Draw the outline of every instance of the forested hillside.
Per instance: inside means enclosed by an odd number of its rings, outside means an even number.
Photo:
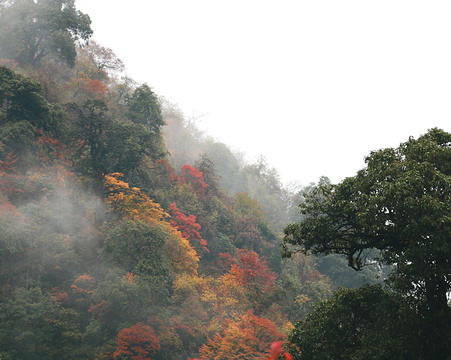
[[[92,41],[89,16],[77,11],[73,1],[1,1],[0,14],[0,253],[0,358],[5,359],[186,359],[197,356],[204,359],[267,358],[273,341],[285,340],[295,321],[304,317],[314,302],[325,299],[347,278],[333,279],[311,258],[298,255],[294,261],[283,262],[280,255],[281,232],[286,223],[297,220],[291,215],[299,195],[282,187],[276,171],[262,159],[254,164],[246,164],[224,144],[216,142],[203,133],[176,106],[158,97],[149,86],[127,77],[124,65],[112,50]],[[337,259],[332,266],[344,267]]]
[[[337,315],[348,314],[346,306],[357,308],[370,299],[378,299],[375,310],[388,308],[387,319],[407,314],[403,330],[407,329],[412,310],[397,298],[368,285],[360,290],[342,290],[338,293],[364,299],[354,306],[348,298],[333,297],[315,309],[314,304],[329,299],[340,287],[357,288],[367,282],[383,282],[390,267],[398,265],[398,259],[377,263],[375,259],[388,256],[383,245],[364,247],[373,248],[362,261],[359,247],[353,252],[343,244],[332,247],[317,247],[313,241],[322,239],[321,229],[328,229],[327,237],[334,233],[333,223],[315,224],[339,207],[348,222],[355,213],[344,202],[332,203],[332,194],[342,194],[324,177],[314,186],[288,188],[281,183],[277,171],[262,158],[252,164],[200,130],[193,119],[187,118],[179,107],[154,93],[150,85],[128,77],[124,65],[112,50],[92,40],[91,18],[78,11],[73,0],[0,0],[0,360],[25,359],[205,359],[269,359],[273,342],[289,340],[294,358],[337,359],[342,357],[315,353],[324,343],[331,344],[335,334],[319,340],[309,326],[313,322],[332,330],[335,325],[327,323],[332,308]],[[306,236],[295,224],[312,221],[312,229]],[[374,312],[363,323],[382,323]],[[347,266],[349,261],[355,267],[366,265],[359,273]],[[403,233],[402,241],[408,243],[412,235]],[[418,338],[406,332],[405,338],[416,342]],[[387,329],[388,334],[396,333],[397,327]],[[353,188],[343,184],[339,191]],[[353,344],[361,343],[357,333]]]

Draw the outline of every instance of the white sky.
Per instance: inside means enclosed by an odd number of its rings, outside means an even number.
[[[95,40],[114,51],[124,61],[128,73],[136,82],[147,83],[158,94],[175,101],[188,116],[205,114],[197,125],[215,138],[244,153],[251,159],[263,154],[271,166],[278,170],[284,183],[296,180],[306,185],[324,175],[336,182],[353,175],[364,166],[363,159],[370,151],[385,147],[395,147],[412,136],[416,137],[435,126],[451,132],[451,1],[338,0],[226,0],[76,0],[77,8],[91,17]]]

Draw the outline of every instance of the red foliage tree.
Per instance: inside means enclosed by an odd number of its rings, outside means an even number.
[[[190,242],[190,244],[196,248],[196,250],[201,250],[205,252],[209,252],[207,245],[207,241],[203,239],[200,233],[201,225],[196,222],[197,218],[191,214],[187,216],[180,211],[177,207],[175,203],[172,203],[169,208],[169,212],[171,216],[170,224],[174,227],[179,231],[180,231],[183,237]],[[199,244],[195,247],[194,243]]]
[[[42,129],[35,129],[36,143],[38,146],[40,156],[42,161],[46,163],[51,164],[55,160],[64,160],[64,154],[65,144],[55,138],[49,134],[44,132]]]
[[[209,185],[203,181],[203,173],[193,167],[189,165],[184,165],[181,169],[181,174],[179,178],[179,183],[190,183],[192,186],[196,194],[201,197],[204,197],[206,193],[206,189]]]
[[[289,353],[285,352],[282,351],[282,343],[281,341],[277,341],[271,344],[271,354],[272,356],[267,360],[278,360],[281,354],[283,355],[286,360],[293,360],[292,356]]]
[[[152,360],[152,356],[160,349],[160,344],[158,339],[155,334],[153,329],[149,326],[141,323],[137,323],[129,328],[126,328],[120,331],[117,338],[117,348],[113,355],[113,359],[148,360]]]
[[[219,268],[225,272],[226,272],[230,269],[232,265],[236,265],[238,260],[229,253],[227,252],[225,253],[219,253],[219,259],[217,263],[218,267]]]
[[[274,287],[275,283],[276,275],[268,266],[264,258],[260,258],[256,252],[243,249],[238,249],[238,261],[234,264],[232,263],[228,275],[236,277],[237,281],[246,286],[254,285],[259,287],[259,290],[266,291]]]

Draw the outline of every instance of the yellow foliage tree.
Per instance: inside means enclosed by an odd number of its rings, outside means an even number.
[[[193,275],[197,275],[197,270],[199,259],[199,257],[196,251],[182,235],[179,231],[172,227],[169,223],[162,221],[161,223],[166,229],[169,235],[165,245],[165,252],[167,253],[167,257],[171,260],[171,266],[174,274],[188,273]]]
[[[156,226],[161,226],[167,234],[165,246],[165,250],[167,257],[171,262],[171,267],[174,274],[178,274],[186,272],[192,274],[196,274],[198,265],[199,258],[196,252],[178,230],[171,226],[166,220],[169,216],[158,203],[154,202],[148,195],[144,193],[138,188],[128,186],[130,185],[122,180],[123,175],[119,173],[105,174],[104,185],[104,191],[106,195],[106,201],[118,218],[135,221],[143,221]]]
[[[138,188],[128,186],[130,185],[122,180],[123,175],[119,173],[113,173],[104,176],[104,191],[106,195],[106,201],[112,210],[118,214],[122,219],[147,221],[150,220],[162,220],[170,216],[161,208],[160,204],[159,204],[150,199],[150,197],[144,193]]]

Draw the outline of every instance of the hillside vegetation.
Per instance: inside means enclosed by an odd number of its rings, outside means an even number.
[[[348,305],[355,309],[373,297],[380,300],[375,310],[389,307],[387,318],[394,318],[413,309],[378,286],[368,285],[360,290],[342,290],[328,301],[339,287],[357,288],[367,282],[381,282],[396,261],[375,264],[382,247],[367,255],[362,272],[355,272],[346,265],[353,255],[333,248],[318,249],[311,243],[304,243],[296,226],[287,224],[311,221],[314,207],[300,214],[298,204],[321,204],[334,190],[327,178],[322,178],[317,185],[289,189],[282,184],[276,171],[262,158],[252,164],[200,130],[193,119],[187,119],[180,108],[154,93],[150,85],[127,77],[125,66],[112,50],[93,41],[89,15],[77,11],[73,0],[0,1],[0,359],[77,359],[268,359],[272,342],[289,340],[294,358],[337,359],[336,355],[316,355],[317,344],[332,343],[333,335],[319,341],[310,324],[315,322],[329,329],[336,325],[328,323],[331,310],[346,318]],[[354,324],[345,336],[359,346],[375,346],[372,341],[362,342],[359,334],[351,334]],[[363,300],[354,306],[345,297],[352,291]],[[372,313],[361,322],[370,325],[377,314]],[[331,209],[318,207],[319,219]],[[371,358],[364,351],[352,358]],[[322,238],[312,230],[311,240]],[[417,338],[406,333],[405,338],[415,342]],[[397,328],[389,327],[386,333],[395,334]],[[370,329],[365,337],[379,332]],[[403,349],[402,342],[393,347]]]

